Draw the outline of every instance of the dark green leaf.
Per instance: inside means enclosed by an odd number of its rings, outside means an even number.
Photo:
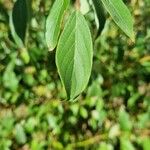
[[[98,20],[98,30],[97,35],[98,37],[101,33],[105,25],[106,19],[105,13],[103,8],[102,3],[100,0],[92,0],[93,2],[94,8],[96,15],[96,16]]]
[[[28,10],[26,0],[17,0],[15,4],[14,5],[12,16],[13,20],[14,27],[17,34],[21,39],[23,41],[24,41],[26,32],[28,17],[28,13],[27,8]]]

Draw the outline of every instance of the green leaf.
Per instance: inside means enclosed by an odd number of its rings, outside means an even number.
[[[138,92],[134,94],[128,99],[128,100],[127,104],[129,108],[131,108],[135,105],[137,100],[140,98],[140,94]]]
[[[96,18],[98,21],[98,30],[97,35],[98,37],[101,33],[105,25],[106,20],[106,16],[103,8],[102,3],[100,0],[92,0],[95,12],[96,16]]]
[[[13,22],[12,12],[13,11],[9,12],[9,24],[12,36],[15,42],[19,48],[23,48],[24,47],[24,43],[23,42],[17,34],[15,30],[15,28]]]
[[[81,107],[80,110],[80,114],[85,120],[88,116],[88,112],[87,109],[86,109],[83,107]]]
[[[143,150],[149,150],[150,146],[150,138],[149,137],[145,137],[142,142],[143,148]]]
[[[133,40],[134,41],[135,36],[134,38],[133,24],[133,20],[131,15],[128,9],[125,4],[124,4],[122,0],[102,0],[102,2],[104,5],[106,9],[109,13],[117,25],[124,31],[126,35],[130,37],[132,41]]]
[[[101,142],[98,148],[96,149],[101,150],[113,150],[113,146],[110,144],[104,143],[106,142]]]
[[[9,65],[8,68],[7,67],[3,77],[3,81],[5,88],[7,88],[11,90],[12,91],[16,91],[18,87],[18,80],[14,71],[13,70],[9,70]]]
[[[46,31],[45,35],[46,39],[46,42],[48,46],[50,51],[51,51],[56,47],[58,40],[61,28],[61,24],[65,11],[67,8],[69,4],[70,0],[56,0],[53,5],[49,15],[46,21]]]
[[[14,71],[15,64],[16,54],[17,53],[13,54],[12,59],[8,65],[7,66],[5,71],[3,75],[3,83],[4,87],[14,92],[16,91],[18,87],[19,81]]]
[[[15,131],[15,136],[17,143],[22,144],[26,143],[27,139],[24,129],[21,124],[16,124],[15,129],[16,133]]]
[[[129,139],[125,137],[121,137],[120,142],[120,150],[135,150],[134,146],[133,145],[130,140],[127,140]]]
[[[149,123],[150,118],[150,114],[147,112],[148,113],[139,114],[138,117],[138,123],[137,121],[138,125],[138,128],[143,129],[147,127]]]
[[[28,18],[28,11],[27,0],[17,0],[14,5],[12,13],[12,19],[14,28],[16,33],[23,42],[24,42],[26,33]]]
[[[132,128],[132,122],[131,122],[129,114],[123,109],[121,108],[119,112],[119,122],[121,130],[126,131],[130,131]]]
[[[81,0],[80,3],[80,12],[84,15],[90,11],[90,7],[89,2],[88,0],[83,0],[85,1]]]
[[[59,74],[64,85],[67,93],[68,99],[72,100],[73,99],[74,99],[84,90],[88,83],[91,72],[92,65],[93,51],[92,41],[90,31],[88,27],[87,23],[85,19],[81,13],[77,11],[75,11],[70,17],[67,22],[65,26],[64,30],[60,37],[60,38],[56,52],[56,63],[58,70]]]

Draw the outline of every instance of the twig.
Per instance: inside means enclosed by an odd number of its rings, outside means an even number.
[[[75,5],[76,10],[80,10],[80,5],[81,7],[80,3],[80,0],[76,0]]]

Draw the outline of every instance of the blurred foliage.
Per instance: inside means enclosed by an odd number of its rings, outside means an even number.
[[[94,61],[91,79],[88,87],[75,103],[71,103],[62,100],[65,98],[65,93],[60,82],[56,69],[55,64],[54,52],[49,52],[46,46],[44,37],[45,21],[52,3],[50,0],[32,0],[32,16],[31,23],[29,28],[27,50],[19,50],[12,39],[10,32],[8,13],[12,8],[14,0],[0,0],[0,150],[57,150],[62,149],[71,150],[75,149],[88,150],[149,150],[150,146],[150,21],[149,17],[150,11],[150,5],[149,0],[138,0],[126,1],[135,19],[135,24],[136,42],[132,43],[118,28],[109,17],[102,34],[94,43]],[[94,22],[94,16],[93,11],[91,8],[85,15],[88,20],[93,35],[95,34],[96,25]],[[86,9],[82,5],[82,9]]]

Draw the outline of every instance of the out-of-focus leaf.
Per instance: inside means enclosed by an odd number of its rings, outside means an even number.
[[[32,133],[33,132],[36,125],[37,125],[37,121],[36,118],[29,118],[26,123],[25,125],[25,129],[28,133]]]
[[[53,115],[49,114],[47,115],[47,119],[49,126],[53,129],[55,129],[57,126],[57,120]]]
[[[124,137],[123,136],[120,140],[120,150],[135,150],[135,149],[132,143],[131,142],[131,141]]]
[[[62,143],[58,141],[54,141],[52,144],[54,148],[55,149],[60,150],[64,149]]]
[[[9,89],[10,90],[14,92],[17,90],[19,81],[16,76],[15,71],[14,73],[15,60],[16,56],[14,55],[11,61],[6,68],[6,69],[3,75],[3,81],[4,87]]]
[[[87,97],[102,97],[102,90],[98,82],[94,81],[90,87],[88,89]]]
[[[17,124],[15,128],[15,133],[16,141],[20,144],[24,144],[26,142],[27,138],[23,127],[21,126],[23,125]]]
[[[11,111],[8,113],[6,112],[4,116],[2,117],[1,118],[0,122],[2,129],[6,129],[2,131],[0,130],[1,131],[0,134],[1,132],[0,136],[5,135],[3,136],[8,136],[11,132],[13,129],[14,124],[15,122],[15,118],[14,120],[13,115]]]
[[[109,132],[109,138],[113,139],[119,135],[120,133],[119,125],[117,124],[113,126],[112,126]]]
[[[2,140],[1,138],[0,145],[2,150],[10,150],[11,144],[12,146],[12,141],[10,140],[8,140],[4,138]]]
[[[37,139],[33,139],[31,143],[31,150],[43,150],[45,148],[43,148],[45,144],[45,142],[43,141],[38,141]]]
[[[140,114],[138,117],[138,127],[141,129],[143,129],[147,127],[149,123],[150,119],[150,116],[149,111],[148,113]]]
[[[46,34],[45,32],[46,41],[50,51],[51,51],[56,47],[58,40],[61,29],[61,24],[63,17],[64,14],[70,2],[70,0],[56,0],[53,5],[49,15],[46,21]]]
[[[22,49],[22,50],[20,54],[21,57],[25,64],[28,64],[30,60],[30,57],[28,52],[27,49],[23,48]]]
[[[122,0],[102,0],[102,2],[104,5],[106,9],[109,13],[117,25],[124,31],[126,35],[130,37],[133,42],[135,39],[133,28],[133,19],[129,11],[129,10],[123,2]]]
[[[143,147],[143,150],[149,150],[150,146],[150,138],[146,137],[148,138],[144,138],[142,143]]]
[[[140,94],[138,93],[136,93],[128,99],[128,107],[133,107],[140,96]]]
[[[81,107],[80,110],[80,114],[85,120],[88,116],[88,114],[87,109],[86,109],[83,107]]]
[[[75,116],[77,116],[79,109],[79,108],[78,104],[74,104],[70,106],[70,108],[72,112],[74,115]]]
[[[108,144],[104,142],[102,142],[98,148],[98,150],[113,150],[113,149],[112,145]]]
[[[4,86],[12,91],[16,91],[16,90],[18,86],[18,80],[15,73],[14,72],[14,71],[9,69],[9,65],[6,69],[5,74],[4,72],[3,80]]]
[[[65,26],[64,30],[60,38],[56,52],[56,63],[58,70],[59,74],[64,85],[67,93],[68,99],[72,100],[76,98],[85,88],[89,80],[89,79],[91,72],[92,65],[93,51],[92,41],[90,31],[88,27],[87,23],[85,19],[80,12],[76,11],[70,16]]]
[[[119,123],[122,130],[126,131],[130,131],[132,127],[132,122],[130,120],[129,115],[124,109],[120,109],[119,116]]]
[[[29,86],[33,86],[36,82],[32,74],[25,74],[23,77],[23,81]]]

